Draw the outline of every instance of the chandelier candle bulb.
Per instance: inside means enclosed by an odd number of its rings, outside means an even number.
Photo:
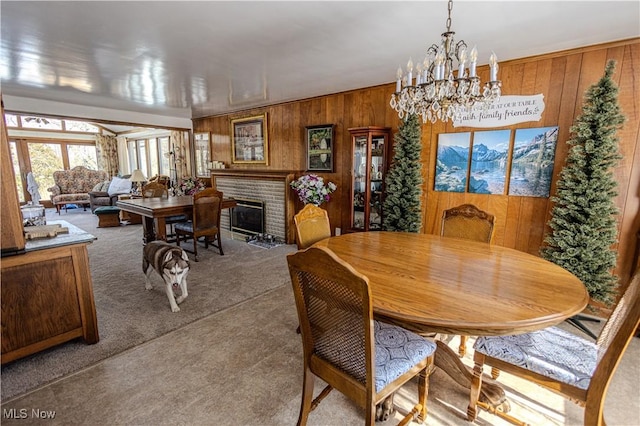
[[[427,83],[428,81],[428,76],[430,64],[430,61],[428,57],[426,57],[423,62],[423,75],[422,79],[423,83]]]
[[[469,68],[469,77],[476,77],[477,56],[477,49],[474,45],[474,47],[471,52],[470,57],[471,62]]]
[[[410,58],[407,64],[407,86],[411,86],[412,84],[412,77],[413,63],[411,58]]]
[[[460,51],[459,57],[459,61],[458,78],[462,78],[464,77],[464,73],[466,61],[466,49],[463,47]]]
[[[489,62],[490,62],[490,80],[493,81],[497,81],[498,64],[497,63],[497,56],[492,51]]]
[[[401,90],[402,74],[402,70],[400,66],[399,65],[397,72],[396,88],[396,92],[400,92]]]

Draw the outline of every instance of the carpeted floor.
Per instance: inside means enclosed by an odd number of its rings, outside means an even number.
[[[162,280],[156,273],[152,275],[153,291],[145,290],[142,269],[142,224],[107,228],[97,228],[97,217],[88,210],[84,211],[80,208],[56,214],[54,209],[47,209],[47,220],[65,220],[95,235],[98,239],[88,246],[100,337],[100,341],[94,345],[87,345],[81,341],[73,341],[3,366],[1,373],[1,396],[2,400],[24,393],[37,386],[86,367],[108,357],[179,328],[198,319],[257,296],[289,282],[285,254],[296,249],[291,245],[279,246],[268,250],[250,245],[245,242],[223,238],[224,256],[220,256],[215,248],[204,249],[204,245],[199,246],[199,262],[192,262],[188,278],[189,297],[182,303],[180,312],[172,314],[164,289]]]
[[[129,259],[124,253],[138,252],[140,226],[95,230],[100,239],[91,246],[92,266],[110,262],[99,255],[117,259],[130,276],[123,272],[117,282],[94,275],[94,285],[110,289],[115,285],[132,288],[129,298],[107,290],[98,311],[103,340],[94,349],[125,336],[150,335],[157,321],[164,330],[169,322],[174,330],[82,368],[74,365],[75,374],[68,374],[34,390],[2,401],[2,424],[101,425],[287,425],[296,423],[302,384],[302,346],[296,332],[297,318],[284,257],[286,252],[296,248],[288,246],[265,250],[236,241],[223,240],[226,255],[222,259],[213,249],[203,253],[201,265],[209,265],[197,281],[190,275],[190,295],[179,314],[171,314],[165,294],[159,289],[146,295],[138,258]],[[534,425],[582,425],[583,409],[562,397],[504,373],[498,379],[504,386],[514,415]],[[611,384],[605,406],[606,423],[613,426],[640,426],[640,393],[637,386],[640,381],[640,339],[634,338]],[[427,425],[464,425],[469,392],[437,369],[430,378]],[[363,423],[363,411],[337,392],[332,392],[311,415],[309,425],[358,425]],[[33,369],[38,375],[82,359],[80,354],[93,352],[90,346],[73,343],[14,364],[24,370]],[[105,318],[107,305],[117,303],[128,304],[133,297],[137,304],[134,309],[145,313],[124,312],[128,319]],[[7,380],[12,380],[12,390],[30,372],[4,368],[2,372],[3,395]],[[113,233],[123,234],[123,239],[113,254],[100,250],[102,240]],[[401,410],[415,399],[415,385],[409,384],[395,398]],[[217,311],[185,325],[176,325],[193,316],[192,310],[215,304]],[[474,424],[504,426],[506,422],[483,411]],[[222,292],[234,292],[239,289],[244,301],[238,302]],[[54,414],[55,418],[46,420],[37,417],[38,413]],[[470,349],[463,361],[469,366],[472,354]],[[596,334],[602,325],[588,323]],[[112,321],[127,329],[121,331],[113,326]],[[234,269],[223,265],[236,262]],[[315,394],[323,387],[318,381]],[[576,331],[565,323],[562,328]]]

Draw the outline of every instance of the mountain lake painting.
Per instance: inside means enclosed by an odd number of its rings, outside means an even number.
[[[438,143],[436,163],[435,182],[434,188],[436,191],[457,192],[465,192],[466,185],[470,146],[470,132],[464,132],[462,133],[447,133],[438,135]]]
[[[491,194],[504,194],[505,187],[506,169],[509,149],[511,130],[496,130],[494,131],[478,131],[473,133],[473,144],[471,158],[470,176],[468,192],[472,193]]]
[[[539,197],[549,197],[550,188],[555,156],[555,151],[558,135],[558,126],[550,127],[523,129],[516,129],[509,186],[509,195]]]

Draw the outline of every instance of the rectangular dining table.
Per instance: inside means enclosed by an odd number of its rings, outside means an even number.
[[[157,197],[149,198],[143,198],[117,201],[115,205],[123,211],[139,215],[143,217],[143,242],[146,243],[156,240],[161,240],[166,241],[167,237],[166,232],[166,218],[172,216],[184,214],[189,215],[192,213],[193,205],[193,197],[189,195],[184,196]],[[236,207],[237,203],[235,199],[231,198],[224,198],[221,205],[221,209],[228,209]]]
[[[491,244],[427,234],[377,231],[345,234],[319,241],[314,245],[327,247],[357,270],[368,277],[372,296],[374,316],[380,320],[396,324],[423,335],[436,333],[478,336],[516,334],[540,329],[557,324],[582,311],[590,299],[583,283],[574,275],[557,265],[534,255],[508,248]],[[435,364],[461,385],[469,388],[473,375],[445,342],[438,340]],[[504,391],[495,381],[483,380],[482,393],[484,400],[494,407],[508,407]]]

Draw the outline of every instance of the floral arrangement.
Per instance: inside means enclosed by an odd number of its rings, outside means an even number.
[[[329,182],[325,185],[323,178],[314,174],[309,174],[302,176],[296,180],[291,182],[290,185],[304,204],[313,204],[317,206],[321,205],[324,202],[328,202],[330,199],[330,194],[334,192],[338,187],[332,182]]]
[[[173,189],[173,195],[179,196],[182,195],[192,195],[206,188],[205,183],[198,178],[188,176],[190,177],[185,177],[179,180],[177,184]]]

